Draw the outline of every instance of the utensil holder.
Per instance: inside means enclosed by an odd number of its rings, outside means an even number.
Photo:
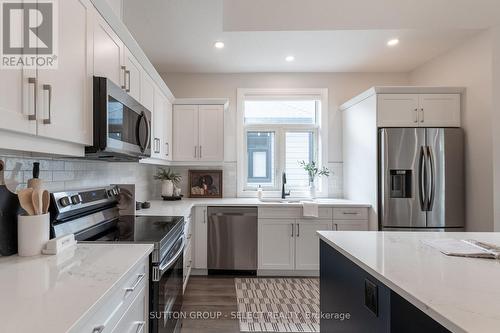
[[[22,215],[18,215],[18,256],[33,256],[40,255],[44,247],[49,240],[50,214],[45,214],[43,215],[26,216]]]

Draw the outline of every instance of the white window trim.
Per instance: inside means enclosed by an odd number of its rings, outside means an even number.
[[[245,188],[246,181],[245,176],[246,158],[246,145],[245,134],[247,130],[258,130],[258,125],[244,127],[244,102],[249,99],[266,97],[273,98],[284,98],[292,96],[295,98],[315,98],[321,100],[321,107],[316,116],[318,120],[316,129],[318,142],[317,141],[318,161],[321,165],[327,165],[328,161],[328,88],[302,88],[294,89],[238,88],[237,93],[237,147],[239,147],[237,154],[237,193],[238,197],[256,197],[257,191]],[[327,177],[321,177],[321,192],[317,192],[317,197],[328,197],[328,181]],[[266,197],[279,197],[282,191],[266,191]],[[306,197],[309,193],[292,191],[291,197]],[[276,154],[284,154],[279,147],[276,147]],[[293,130],[301,130],[301,125],[294,125]],[[281,187],[280,175],[275,173],[275,177],[279,177],[278,182]],[[268,125],[261,129],[269,129]],[[273,128],[279,128],[279,126],[273,126]],[[278,166],[275,170],[281,170]],[[312,126],[307,126],[308,130]],[[279,157],[277,161],[282,161]],[[292,127],[287,126],[288,130]]]

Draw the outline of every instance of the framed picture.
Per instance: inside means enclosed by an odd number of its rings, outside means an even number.
[[[189,184],[190,198],[222,198],[223,180],[223,170],[189,170]]]

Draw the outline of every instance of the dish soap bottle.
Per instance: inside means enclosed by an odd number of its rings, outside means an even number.
[[[257,197],[260,202],[262,200],[263,192],[261,185],[259,185],[257,191]]]

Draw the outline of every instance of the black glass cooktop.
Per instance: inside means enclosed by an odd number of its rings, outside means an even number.
[[[110,241],[127,242],[150,243],[156,243],[163,244],[170,238],[171,232],[177,227],[182,228],[183,217],[167,217],[145,216],[120,216],[118,221],[113,223],[113,227],[108,229],[105,233],[102,233],[93,239],[93,241]]]

